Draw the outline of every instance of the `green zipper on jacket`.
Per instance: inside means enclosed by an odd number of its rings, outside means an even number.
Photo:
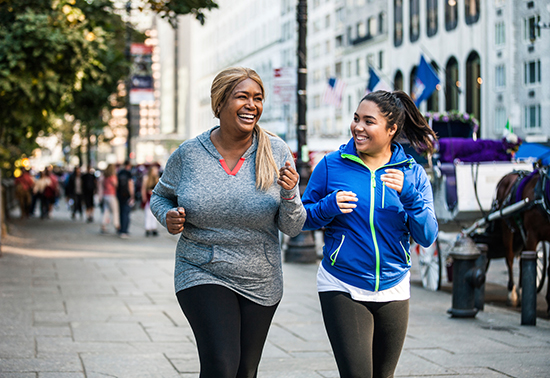
[[[362,165],[363,166],[368,169],[371,174],[371,179],[372,183],[371,188],[371,201],[370,205],[369,218],[371,233],[373,238],[373,242],[375,250],[376,264],[375,276],[376,278],[375,283],[375,287],[374,291],[378,291],[380,282],[380,254],[375,231],[374,222],[375,191],[376,183],[376,172],[377,170],[394,166],[400,165],[408,161],[412,164],[409,159],[397,163],[391,164],[387,164],[373,171],[362,161],[362,159],[355,155],[347,154],[341,154],[342,158],[347,158]]]

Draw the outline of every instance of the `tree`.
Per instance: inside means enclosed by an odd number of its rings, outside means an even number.
[[[112,14],[112,3],[107,0],[0,0],[0,104],[0,158],[4,163],[0,167],[7,168],[7,176],[12,162],[23,154],[29,155],[36,144],[36,136],[53,132],[52,121],[68,110],[91,129],[101,127],[101,108],[108,106],[108,92],[113,93],[119,79],[129,73],[123,62],[124,40],[121,34],[123,24],[118,16]],[[148,7],[173,23],[178,15],[192,14],[203,24],[205,19],[204,11],[217,8],[217,4],[210,0],[133,0],[143,9]]]
[[[89,20],[85,27],[91,33],[98,29],[102,31],[102,36],[97,37],[96,42],[106,47],[98,50],[97,60],[99,64],[93,69],[85,69],[81,90],[73,94],[73,99],[66,108],[66,112],[70,113],[80,124],[81,140],[87,140],[87,159],[88,165],[91,160],[90,148],[91,144],[90,135],[99,135],[107,124],[107,119],[104,115],[109,113],[113,105],[121,107],[125,105],[120,101],[113,103],[110,99],[116,91],[118,83],[126,78],[130,66],[125,55],[125,44],[126,26],[121,17],[113,12],[113,3],[109,0],[94,0],[93,2],[78,0],[77,4]],[[143,35],[134,31],[133,40],[143,39]]]
[[[0,158],[7,163],[18,158],[17,154],[30,153],[36,138],[41,132],[50,132],[52,116],[73,100],[73,93],[81,90],[85,71],[93,72],[99,68],[98,53],[106,47],[93,41],[93,37],[103,37],[103,31],[94,29],[93,36],[86,26],[86,17],[80,9],[74,6],[75,0],[58,1],[40,0],[0,0],[0,104]]]
[[[204,24],[206,17],[203,10],[211,10],[218,7],[217,3],[211,0],[139,0],[140,8],[141,9],[148,7],[158,14],[162,17],[167,19],[174,28],[177,23],[177,16],[190,14],[195,16],[198,21],[202,24]]]

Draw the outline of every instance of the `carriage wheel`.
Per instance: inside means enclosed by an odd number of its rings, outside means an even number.
[[[537,244],[536,250],[537,256],[536,279],[537,293],[541,291],[544,285],[545,280],[546,276],[546,270],[548,258],[548,252],[550,248],[550,243],[542,241]]]
[[[427,248],[425,248],[417,244],[416,249],[419,258],[419,262],[422,284],[424,288],[433,291],[439,290],[441,286],[442,268],[440,249],[438,239],[432,245]]]

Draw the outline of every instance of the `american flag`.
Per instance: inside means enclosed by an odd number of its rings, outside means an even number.
[[[345,84],[343,80],[334,77],[330,77],[328,81],[326,90],[325,91],[323,99],[323,103],[327,105],[333,105],[338,108],[340,107],[342,101],[342,97],[345,86]]]

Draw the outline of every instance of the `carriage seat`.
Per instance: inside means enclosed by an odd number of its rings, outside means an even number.
[[[446,178],[445,195],[448,208],[451,212],[457,205],[458,197],[457,193],[455,164],[460,162],[471,163],[490,161],[511,161],[512,156],[508,151],[511,145],[504,140],[490,140],[480,139],[476,140],[461,138],[439,138],[438,144],[439,167],[442,173]]]

